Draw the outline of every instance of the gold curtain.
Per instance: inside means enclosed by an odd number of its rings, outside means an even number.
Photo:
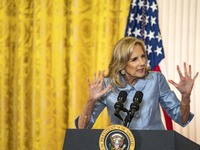
[[[130,0],[33,0],[1,0],[0,3],[0,150],[55,150],[62,149],[66,128],[75,128],[74,121],[76,117],[80,114],[83,107],[87,100],[88,93],[87,88],[87,77],[92,78],[95,71],[107,69],[113,45],[118,39],[124,36],[125,27],[130,4]],[[99,118],[94,128],[103,128],[109,125],[106,111],[105,111]]]

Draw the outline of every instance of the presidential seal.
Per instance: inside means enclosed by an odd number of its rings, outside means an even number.
[[[121,125],[112,125],[105,129],[104,129],[100,136],[99,140],[99,144],[100,150],[134,150],[135,146],[135,140],[133,135],[130,130],[126,127]]]

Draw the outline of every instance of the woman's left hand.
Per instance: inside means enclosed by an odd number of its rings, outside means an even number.
[[[182,95],[182,96],[186,96],[186,97],[190,96],[191,92],[193,88],[194,82],[198,75],[198,71],[196,74],[192,79],[191,74],[192,72],[191,65],[189,65],[189,69],[188,71],[187,66],[185,62],[184,63],[184,76],[182,73],[179,66],[177,64],[177,69],[180,79],[179,83],[176,83],[172,80],[167,80],[178,89]]]

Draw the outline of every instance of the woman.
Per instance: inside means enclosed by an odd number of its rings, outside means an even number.
[[[177,97],[173,91],[171,91],[169,86],[165,78],[161,73],[157,72],[152,72],[148,70],[147,63],[147,57],[145,52],[145,48],[143,42],[133,37],[124,37],[116,44],[113,50],[112,57],[111,61],[109,65],[108,75],[104,78],[104,72],[100,72],[94,76],[94,81],[92,82],[88,79],[89,93],[89,97],[87,103],[84,108],[81,115],[75,120],[76,128],[92,128],[93,125],[98,116],[106,106],[110,117],[111,124],[119,124],[123,125],[125,118],[130,114],[126,110],[130,110],[130,106],[133,102],[133,97],[137,91],[141,91],[143,94],[142,102],[140,104],[140,109],[134,113],[134,116],[129,125],[129,129],[148,130],[163,130],[165,129],[161,119],[161,116],[159,106],[160,105],[174,121],[184,127],[193,119],[193,115],[190,111],[190,97],[195,80],[198,75],[198,73],[191,79],[191,68],[190,64],[188,69],[185,62],[184,65],[184,76],[177,65],[177,70],[180,77],[180,82],[176,83],[170,79],[169,82],[177,88],[181,94],[181,102]],[[126,91],[128,95],[123,105],[123,110],[121,110],[118,117],[114,115],[115,111],[115,105],[120,91]],[[120,120],[119,115],[121,118]]]

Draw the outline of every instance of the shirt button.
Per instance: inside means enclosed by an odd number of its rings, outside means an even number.
[[[140,116],[139,112],[136,112],[134,116],[137,120],[138,118],[139,120]]]

